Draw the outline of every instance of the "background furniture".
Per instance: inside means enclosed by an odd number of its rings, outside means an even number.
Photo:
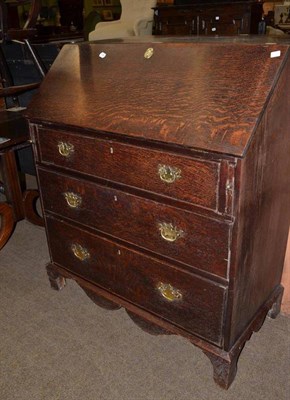
[[[290,2],[288,1],[284,1],[284,4],[279,4],[275,5],[274,10],[274,24],[280,29],[286,32],[290,32]]]
[[[153,12],[152,7],[156,6],[156,0],[121,0],[122,12],[119,20],[107,22],[99,22],[96,26],[94,31],[89,34],[89,41],[97,40],[135,36],[148,35],[152,34],[153,20]]]
[[[33,42],[44,43],[53,40],[53,41],[65,39],[78,40],[83,37],[83,29],[84,9],[82,0],[74,0],[70,1],[62,0],[19,0],[6,2],[2,1],[7,6],[8,24],[8,29],[17,29],[20,33],[21,29],[26,29],[29,20],[30,27],[34,29],[35,33],[34,37],[32,38]],[[32,13],[34,17],[32,21],[31,17]]]
[[[60,13],[60,24],[64,27],[75,30],[82,31],[83,29],[83,18],[84,0],[58,0],[58,5]]]
[[[260,328],[267,314],[274,318],[279,312],[283,289],[280,284],[289,226],[290,210],[289,203],[290,175],[284,172],[290,170],[289,109],[290,42],[267,44],[268,38],[258,40],[244,37],[231,39],[156,39],[139,41],[131,39],[126,43],[88,43],[64,47],[27,111],[31,127],[51,258],[47,269],[52,286],[58,290],[64,287],[66,278],[72,278],[81,286],[93,301],[109,309],[125,308],[133,321],[149,332],[182,335],[202,350],[213,363],[215,381],[224,388],[228,388],[235,376],[239,354],[252,333]],[[74,97],[68,92],[73,82]]]
[[[7,1],[1,0],[2,5],[1,6],[1,13],[5,12],[5,17],[1,19],[3,19],[7,25],[9,29],[35,29],[36,22],[41,8],[41,0],[15,0]],[[28,7],[28,11],[26,17],[26,19],[22,26],[20,25],[19,14],[19,7]]]
[[[155,8],[154,34],[159,35],[231,35],[254,33],[252,34],[258,34],[258,24],[262,16],[262,3],[254,1],[230,2],[224,2],[204,2],[196,4],[186,5],[161,5]]]
[[[0,231],[0,249],[4,246],[12,232],[16,222],[24,218],[37,225],[43,225],[43,221],[36,211],[36,201],[39,196],[36,190],[26,190],[25,174],[35,174],[34,162],[29,141],[29,131],[27,121],[22,115],[23,106],[27,103],[27,93],[32,94],[39,86],[41,79],[47,71],[46,66],[29,41],[37,32],[33,26],[39,11],[39,1],[32,2],[28,20],[24,28],[10,28],[6,3],[0,0],[0,23],[1,29],[0,36],[1,40],[0,49],[0,72],[2,87],[0,91],[0,97],[5,100],[0,115],[0,171],[1,175],[0,192],[5,195],[6,200],[0,203],[0,214],[1,218]],[[25,82],[25,75],[18,74],[15,80],[15,74],[11,71],[7,55],[15,50],[14,41],[18,42],[16,43],[17,50],[21,46],[23,51],[29,54],[29,58],[36,71],[36,79],[32,82]],[[17,64],[14,58],[13,65]]]
[[[42,226],[43,220],[36,211],[36,204],[39,194],[37,190],[26,190],[26,186],[24,177],[19,168],[16,155],[17,151],[22,151],[30,147],[28,125],[26,120],[18,112],[0,111],[0,176],[2,180],[0,183],[0,193],[5,194],[6,200],[0,202],[0,249],[4,246],[12,233],[16,222],[25,218],[30,222]],[[0,91],[0,95],[4,93]]]

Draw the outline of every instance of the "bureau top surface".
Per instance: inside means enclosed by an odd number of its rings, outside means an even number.
[[[183,147],[229,154],[236,156],[243,156],[277,82],[284,64],[288,61],[289,43],[251,43],[220,41],[160,41],[143,41],[97,42],[68,45],[64,46],[26,112],[27,117],[34,122],[44,122],[105,132]],[[149,47],[153,49],[153,55],[149,58],[143,57]]]

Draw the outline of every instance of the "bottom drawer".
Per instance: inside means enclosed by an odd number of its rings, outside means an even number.
[[[47,220],[48,236],[53,261],[74,273],[137,305],[190,332],[218,345],[222,345],[223,312],[225,304],[226,288],[173,266],[132,250],[106,239],[100,237],[48,216]]]

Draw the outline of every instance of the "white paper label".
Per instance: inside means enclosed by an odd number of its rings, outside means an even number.
[[[99,55],[100,58],[104,59],[106,57],[106,53],[105,52],[101,52]]]
[[[281,51],[279,50],[277,51],[275,51],[271,52],[270,57],[273,58],[280,57],[281,55]]]
[[[213,31],[213,32],[217,30],[214,26],[211,30]]]
[[[217,20],[220,20],[220,17],[218,16],[216,16],[215,19],[215,20],[219,21]]]
[[[22,111],[26,109],[26,107],[14,106],[16,107],[12,107],[8,109],[7,110],[7,111],[12,112],[17,112]]]

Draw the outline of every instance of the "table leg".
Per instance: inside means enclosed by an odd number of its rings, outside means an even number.
[[[39,197],[39,192],[36,190],[25,190],[25,185],[23,182],[22,176],[18,170],[15,153],[14,149],[10,149],[0,153],[2,170],[3,180],[2,186],[4,187],[4,192],[6,197],[7,203],[11,205],[15,221],[26,219],[35,225],[44,226],[43,219],[38,213],[36,207],[36,202]]]
[[[0,249],[2,249],[8,240],[10,236],[13,231],[15,224],[14,218],[13,215],[13,210],[11,206],[9,204],[0,202]]]
[[[13,212],[15,222],[20,220],[25,217],[23,204],[22,197],[22,190],[19,177],[15,155],[15,151],[12,149],[10,149],[1,153],[0,152],[2,169],[3,179],[4,192],[6,197],[7,203],[11,205]]]

